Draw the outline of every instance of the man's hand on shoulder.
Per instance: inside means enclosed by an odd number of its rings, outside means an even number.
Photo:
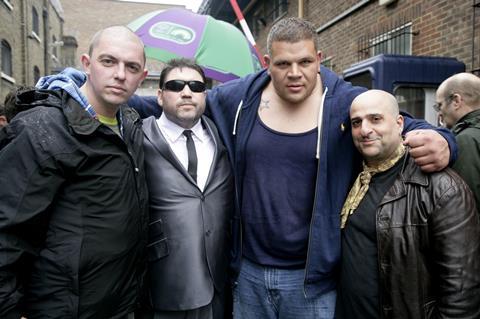
[[[424,172],[432,172],[441,170],[448,166],[450,155],[450,151],[447,140],[442,135],[435,131],[430,129],[419,129],[407,132],[405,137],[404,144],[410,147],[409,153]]]

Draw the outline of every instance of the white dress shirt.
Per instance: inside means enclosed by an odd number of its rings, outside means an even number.
[[[197,155],[198,164],[197,165],[197,186],[203,191],[210,171],[215,151],[215,145],[212,138],[208,133],[208,130],[203,128],[200,120],[191,128],[192,134],[192,138],[194,142]],[[159,119],[157,119],[157,125],[166,139],[170,147],[180,163],[184,166],[185,170],[188,170],[188,154],[186,146],[186,138],[183,134],[184,128],[171,121],[162,113]]]

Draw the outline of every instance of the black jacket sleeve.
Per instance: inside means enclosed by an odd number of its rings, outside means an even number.
[[[0,286],[0,318],[18,317],[21,312],[20,305],[23,294],[23,287],[33,261],[43,245],[49,217],[48,210],[63,179],[62,175],[49,151],[50,147],[56,142],[44,134],[33,116],[28,121],[21,117],[11,122],[9,129],[8,143],[0,150]]]

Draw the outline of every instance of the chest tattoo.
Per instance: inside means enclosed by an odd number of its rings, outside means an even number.
[[[261,112],[264,109],[269,109],[270,107],[269,105],[270,101],[268,100],[261,99],[260,107],[259,108]]]

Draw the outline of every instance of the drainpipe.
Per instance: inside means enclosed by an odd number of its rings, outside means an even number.
[[[304,14],[304,1],[302,0],[298,0],[298,18],[303,18]]]
[[[22,63],[21,64],[21,84],[26,85],[27,81],[28,59],[29,61],[28,51],[29,43],[27,43],[27,35],[26,10],[26,5],[25,0],[20,0],[20,16],[21,22],[20,27],[21,37],[20,35],[21,44],[20,55]]]
[[[44,42],[43,40],[44,48],[44,75],[46,75],[50,74],[49,65],[50,58],[49,49],[50,40],[48,31],[49,25],[48,0],[44,0],[44,4],[42,12],[43,20],[43,32]]]

